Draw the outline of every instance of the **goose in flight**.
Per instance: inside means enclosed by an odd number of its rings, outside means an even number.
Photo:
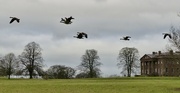
[[[66,18],[61,18],[61,19],[60,23],[69,24],[71,24],[73,22],[70,20],[75,19],[71,16],[68,18],[64,17]]]
[[[172,38],[171,34],[167,33],[163,33],[164,37],[163,36],[164,40],[167,36],[171,39]]]
[[[122,40],[129,40],[127,41],[131,40],[128,38],[132,38],[130,36],[126,36],[122,38],[119,39]]]
[[[81,39],[85,39],[82,37],[88,38],[88,35],[86,33],[82,32],[77,32],[77,36],[73,36],[76,38]]]
[[[10,17],[11,19],[10,24],[15,21],[17,21],[19,24],[20,20],[20,19],[16,17]]]

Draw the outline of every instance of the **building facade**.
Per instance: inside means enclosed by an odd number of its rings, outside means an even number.
[[[173,52],[173,51],[161,53],[161,51],[157,51],[159,52],[152,52],[152,54],[146,54],[140,59],[141,63],[141,75],[150,76],[180,76],[180,52]]]

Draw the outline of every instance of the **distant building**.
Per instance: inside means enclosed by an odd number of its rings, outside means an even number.
[[[159,52],[152,52],[152,54],[146,54],[140,59],[141,63],[141,75],[154,76],[180,76],[180,52],[173,52],[173,51],[161,53],[161,51],[157,51]]]

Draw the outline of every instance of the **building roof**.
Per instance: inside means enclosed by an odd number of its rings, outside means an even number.
[[[140,58],[140,60],[146,57],[147,59],[147,57],[152,58],[165,58],[166,56],[166,58],[171,56],[172,55],[180,55],[180,51],[172,52],[174,51],[165,52],[161,53],[161,51],[157,51],[159,52],[152,52],[152,54],[146,54]]]

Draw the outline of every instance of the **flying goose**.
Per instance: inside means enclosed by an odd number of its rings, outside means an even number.
[[[71,16],[68,18],[64,17],[66,18],[61,18],[61,19],[60,23],[69,24],[71,24],[73,22],[70,20],[75,19]]]
[[[20,20],[20,19],[16,17],[10,17],[11,19],[10,24],[15,21],[17,21],[19,24]]]
[[[129,40],[127,41],[131,40],[128,38],[132,38],[130,36],[126,36],[122,38],[119,39],[122,40]]]
[[[172,38],[171,34],[167,33],[163,33],[164,37],[163,36],[164,40],[167,36],[171,39]]]
[[[82,37],[88,38],[88,35],[86,33],[82,32],[77,32],[77,36],[73,36],[76,38],[81,39],[85,39]]]

